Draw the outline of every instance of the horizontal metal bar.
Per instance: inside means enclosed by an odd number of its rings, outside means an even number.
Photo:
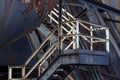
[[[11,78],[13,79],[8,79],[11,80],[22,80],[22,78]],[[37,78],[27,78],[29,79],[25,79],[28,80],[37,80]]]
[[[100,30],[98,31],[102,30],[106,30],[106,28],[102,27],[100,28],[96,28],[91,30],[93,31]]]
[[[96,43],[105,42],[107,41],[103,41],[95,40],[96,41],[92,41],[92,43]]]
[[[101,25],[100,25],[96,23],[86,21],[82,20],[78,19],[80,20],[77,19],[73,19],[75,20],[71,20],[63,22],[63,24],[70,23],[78,21],[81,23],[89,24],[90,25],[94,25],[92,27],[97,28],[102,27],[106,29],[108,29],[108,27]],[[96,26],[97,26],[98,27],[96,27]]]
[[[8,66],[8,68],[22,68],[22,66]]]
[[[11,78],[13,79],[8,79],[11,80],[22,80],[22,78]]]
[[[90,50],[77,49],[71,49],[67,50],[63,50],[63,54],[76,54],[74,53],[83,54],[91,54],[104,56],[108,56],[109,55],[108,52],[102,51]]]
[[[81,36],[82,37],[95,39],[106,42],[110,40],[99,38],[91,36],[88,36],[80,34],[71,34],[69,35],[63,35],[63,39],[64,38],[75,36]]]

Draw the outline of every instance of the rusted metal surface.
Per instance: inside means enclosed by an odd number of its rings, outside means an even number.
[[[33,0],[27,5],[29,6],[25,9],[24,10],[23,12],[27,13],[32,10],[34,9],[39,17],[41,16],[43,11],[44,11],[45,8],[47,8],[46,13],[47,14],[54,8],[52,7],[56,7],[55,6],[58,2],[60,0]]]
[[[48,14],[55,5],[57,2],[57,0],[22,0],[22,2],[21,4],[21,0],[1,0],[0,3],[1,4],[0,7],[2,7],[0,10],[0,11],[5,13],[6,14],[0,13],[0,23],[2,24],[0,27],[0,46],[2,46],[6,43],[7,44],[12,41],[12,42],[29,32],[30,32],[36,28],[42,21],[42,19],[44,19],[43,15]],[[115,54],[117,55],[115,51],[116,51],[117,50],[113,50],[114,52],[111,53],[111,64],[113,64],[111,67],[111,65],[107,66],[91,67],[90,65],[87,71],[83,70],[80,70],[81,75],[78,76],[80,76],[82,80],[99,80],[99,79],[103,80],[103,79],[107,80],[111,79],[115,79],[116,73],[115,69],[113,69],[114,66],[118,66],[118,64],[114,64],[112,63],[120,62],[115,59],[119,59],[115,56]],[[62,58],[61,56],[55,60],[54,64],[53,65],[55,66],[50,65],[46,71],[49,70],[48,73],[54,72],[56,68],[60,66],[60,63],[70,64],[75,64],[75,62],[79,64],[81,62],[79,61],[83,62],[85,61],[84,59],[86,58],[88,62],[89,57],[94,54],[90,54],[92,52],[86,51],[86,53],[90,53],[89,54],[85,54],[87,55],[87,59],[84,55],[80,54],[76,55],[77,54],[73,54],[73,58],[71,54],[67,55],[64,55]],[[10,46],[10,50],[12,49],[11,47],[15,48],[12,50],[15,52],[11,52],[7,51],[5,52],[3,53],[9,52],[9,53],[10,57],[9,60],[14,61],[20,63],[22,63],[17,61],[15,61],[19,59],[15,57],[17,56],[18,58],[19,56],[20,62],[22,57],[23,60],[23,58],[20,52],[21,48],[19,48],[23,46],[23,45],[19,47],[18,45],[18,54],[20,55],[16,55],[17,49],[16,51],[16,46],[12,45],[14,46]],[[99,61],[104,61],[104,59],[102,58],[98,60]],[[101,76],[102,73],[102,77],[107,76],[107,79],[106,77],[102,79],[100,76]],[[93,53],[101,54],[100,52],[96,52],[96,51]],[[50,74],[44,73],[42,74],[47,74],[45,75],[50,76]],[[97,61],[97,60],[99,58],[97,58],[93,61]],[[96,47],[103,47],[100,45]],[[95,56],[91,58],[90,59],[96,58],[95,57]],[[86,31],[82,29],[83,31],[87,33]],[[0,54],[1,56],[5,56],[2,54]],[[74,8],[71,10],[74,11]],[[116,80],[120,80],[118,79],[116,78]],[[84,15],[87,17],[89,16]],[[72,52],[71,50],[69,53]],[[7,48],[3,49],[6,50],[6,49]],[[11,54],[11,53],[13,53],[15,54]],[[4,55],[6,56],[8,54]],[[14,56],[12,57],[11,55],[12,55]],[[84,61],[80,61],[82,60],[84,60]],[[10,7],[13,6],[15,7]],[[0,53],[2,53],[4,52],[1,52]],[[92,10],[94,10],[93,8]],[[27,51],[29,51],[28,49]],[[103,55],[105,55],[104,53]],[[84,68],[83,66],[82,68]],[[116,69],[118,69],[117,67]],[[52,3],[53,2],[55,3]],[[17,5],[18,4],[20,5]],[[79,12],[79,9],[78,10]],[[77,11],[76,12],[77,14]],[[24,46],[25,48],[25,45]],[[99,56],[100,58],[100,55]],[[17,59],[14,59],[15,58]],[[80,58],[82,59],[79,59]],[[108,65],[108,62],[107,63]],[[88,67],[88,64],[87,65]],[[98,70],[99,69],[101,70]],[[119,73],[119,70],[118,71]],[[100,71],[102,72],[99,72]],[[119,78],[119,75],[118,76]]]
[[[0,47],[2,47],[11,43],[12,42],[13,42],[21,37],[26,34],[32,31],[41,24],[44,19],[46,14],[48,14],[50,10],[54,7],[58,0],[31,0],[33,1],[25,0],[0,0],[0,25],[1,23],[0,28]],[[26,3],[23,2],[26,1]]]

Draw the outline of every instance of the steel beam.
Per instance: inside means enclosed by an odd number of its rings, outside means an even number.
[[[108,12],[118,15],[120,15],[120,10],[117,9],[102,3],[94,0],[77,0],[80,2],[87,2],[87,4],[97,7],[99,9],[101,9]]]

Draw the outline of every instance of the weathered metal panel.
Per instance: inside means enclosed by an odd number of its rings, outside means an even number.
[[[48,1],[45,5],[45,2],[43,2],[48,0],[44,0],[39,0],[39,2],[38,2],[36,7],[40,7],[38,9],[40,8],[40,10],[38,11],[34,9],[35,6],[34,3],[31,2],[26,4],[24,4],[21,2],[25,0],[0,0],[0,47],[2,47],[11,43],[12,42],[13,42],[18,39],[22,36],[32,31],[37,27],[40,26],[40,25],[44,19],[46,14],[54,7],[57,1],[58,0],[51,0],[56,2],[54,3],[50,2],[49,0]],[[39,16],[35,13],[39,12],[42,14]],[[30,10],[28,9],[30,6],[33,7]],[[37,0],[33,0],[31,1],[35,1]],[[27,12],[24,10],[28,10]],[[40,6],[39,4],[40,2]],[[29,4],[29,7],[28,5]],[[28,8],[27,7],[28,6]]]
[[[107,52],[98,51],[92,50],[84,50],[80,49],[77,49],[73,50],[64,50],[63,53],[69,55],[75,53],[73,54],[79,54],[79,62],[80,64],[93,65],[108,65],[109,63],[109,53]],[[65,61],[67,61],[66,59]],[[73,55],[71,55],[71,56],[72,56]],[[77,57],[76,58],[77,60]]]
[[[1,0],[0,3],[0,8],[1,6],[0,11],[1,11],[0,14],[0,25],[1,23],[0,28],[0,47],[4,47],[2,46],[7,45],[19,38],[25,34],[31,31],[32,30],[34,30],[34,28],[40,25],[40,24],[43,20],[42,16],[40,19],[39,19],[36,14],[35,11],[31,11],[30,13],[26,14],[22,14],[22,10],[24,9],[25,5],[23,7],[23,3],[22,5],[21,0]]]
[[[24,37],[16,41],[10,45],[6,47],[1,49],[0,52],[0,65],[4,65],[8,66],[13,65],[23,65],[25,61],[29,56],[32,52],[32,50],[30,46],[26,37]]]

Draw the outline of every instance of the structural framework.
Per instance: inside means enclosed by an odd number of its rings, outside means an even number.
[[[20,15],[18,10],[13,7],[13,11],[18,11],[16,12],[12,12],[8,19],[7,23],[1,26],[4,26],[0,33],[1,37],[0,38],[0,45],[1,49],[0,51],[0,55],[10,55],[7,60],[2,58],[0,64],[8,66],[8,80],[120,80],[120,51],[120,34],[117,23],[120,22],[114,17],[120,16],[120,11],[114,8],[103,3],[102,0],[21,0],[23,1],[17,0],[13,3],[15,4],[19,3],[18,7],[24,6]],[[10,22],[12,13],[17,13],[21,18],[19,19],[15,16],[16,21]],[[4,72],[1,78],[2,80],[4,75],[5,78]],[[5,2],[2,0],[0,4]],[[8,28],[12,26],[10,30]],[[10,50],[7,52],[4,50]]]

